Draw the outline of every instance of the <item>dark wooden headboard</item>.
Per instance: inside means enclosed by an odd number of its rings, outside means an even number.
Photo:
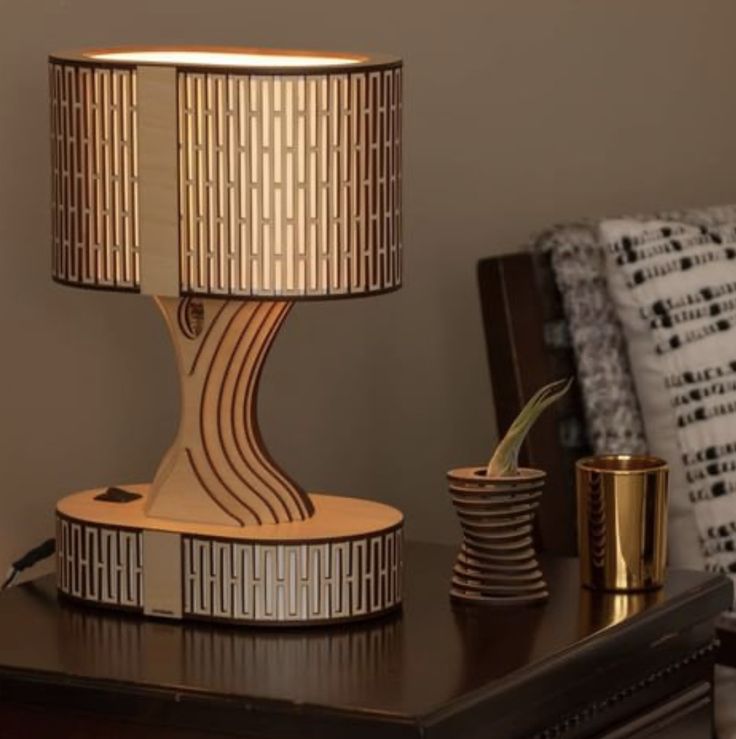
[[[559,296],[548,265],[543,258],[526,253],[482,259],[478,264],[478,278],[488,358],[499,433],[506,430],[520,409],[536,390],[550,381],[574,375],[575,367]],[[578,389],[575,384],[568,396],[555,407],[544,412],[530,432],[522,454],[522,464],[546,470],[548,478],[538,517],[538,533],[541,546],[546,550],[562,554],[575,554],[577,550],[576,531],[576,507],[574,485],[574,461],[589,452]]]

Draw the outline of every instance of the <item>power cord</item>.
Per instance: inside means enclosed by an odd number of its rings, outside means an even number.
[[[23,571],[54,554],[56,547],[55,538],[50,538],[28,552],[12,564],[7,573],[5,578],[0,586],[0,591],[4,590],[11,586],[18,575]]]

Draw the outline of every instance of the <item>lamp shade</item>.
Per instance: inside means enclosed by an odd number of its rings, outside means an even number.
[[[401,61],[386,56],[222,48],[142,48],[94,49],[54,54],[50,58],[53,278],[73,286],[145,292],[154,295],[301,299],[366,295],[397,289],[401,283]]]

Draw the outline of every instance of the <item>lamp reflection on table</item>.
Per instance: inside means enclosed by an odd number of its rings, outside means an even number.
[[[67,673],[83,676],[103,673],[111,679],[156,684],[186,685],[190,688],[226,693],[279,696],[289,700],[309,701],[326,692],[336,701],[349,702],[368,692],[379,693],[387,669],[400,673],[403,659],[401,644],[402,619],[396,614],[357,625],[348,625],[324,630],[313,628],[297,630],[263,629],[248,630],[225,626],[145,620],[97,609],[81,609],[73,604],[62,602],[59,623],[62,665]]]

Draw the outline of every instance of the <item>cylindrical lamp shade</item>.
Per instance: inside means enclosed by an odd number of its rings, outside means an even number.
[[[52,189],[53,278],[70,285],[156,294],[300,299],[357,296],[393,290],[401,285],[401,61],[395,58],[243,49],[141,49],[86,50],[50,56]]]

